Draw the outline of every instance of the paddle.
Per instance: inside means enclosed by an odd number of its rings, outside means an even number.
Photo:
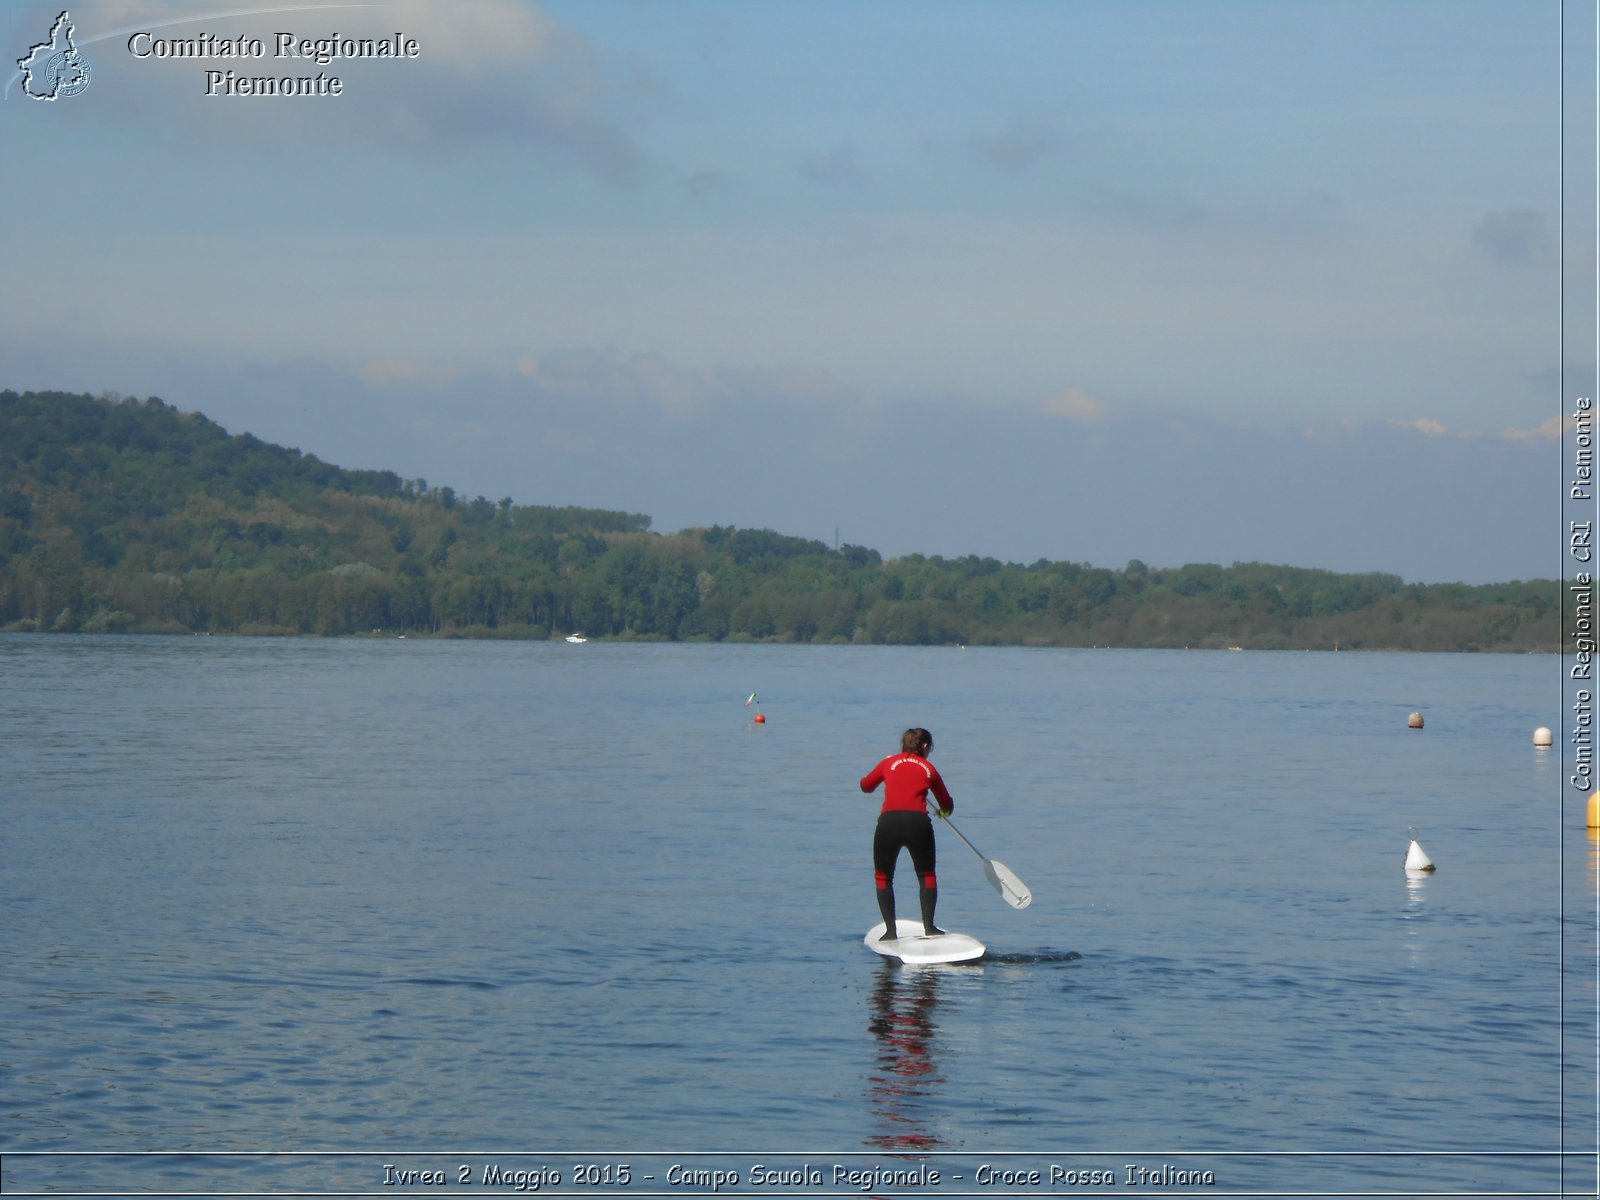
[[[989,882],[1008,904],[1020,910],[1027,907],[1032,901],[1032,893],[1018,876],[1002,863],[988,859],[961,832],[944,812],[935,804],[933,809],[979,859],[983,864],[985,875]]]

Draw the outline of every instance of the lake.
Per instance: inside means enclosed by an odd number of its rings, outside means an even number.
[[[1597,848],[1556,750],[1533,747],[1535,727],[1564,728],[1561,663],[1535,656],[88,637],[0,636],[0,945],[0,1183],[7,1194],[1031,1195],[1142,1191],[1195,1194],[1594,1194]],[[913,969],[861,945],[876,919],[869,844],[879,800],[856,783],[911,724],[931,728],[961,833],[1028,883],[1036,900],[1015,911],[988,886],[978,856],[939,829],[940,923],[988,943],[978,965]],[[1413,826],[1437,872],[1402,870]],[[916,910],[906,863],[898,878],[902,914]]]

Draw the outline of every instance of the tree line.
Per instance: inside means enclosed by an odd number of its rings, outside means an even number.
[[[388,471],[345,470],[151,399],[0,391],[0,630],[38,632],[224,633],[301,635],[410,634],[531,638],[581,631],[590,637],[843,643],[1554,651],[1560,649],[1558,580],[1476,586],[1409,584],[1391,574],[1351,574],[1256,563],[1153,568],[1135,559],[1119,571],[1069,562],[1005,563],[992,558],[911,555],[886,561],[875,550],[725,525],[659,535],[644,514],[472,498]]]

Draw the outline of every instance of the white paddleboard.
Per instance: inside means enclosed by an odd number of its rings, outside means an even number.
[[[896,921],[898,937],[891,940],[880,940],[887,927],[881,922],[867,932],[865,944],[880,955],[897,958],[908,964],[928,964],[966,962],[982,958],[986,953],[986,945],[966,934],[947,932],[931,937],[924,935],[922,921],[902,918]]]

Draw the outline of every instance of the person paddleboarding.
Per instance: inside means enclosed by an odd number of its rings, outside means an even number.
[[[935,838],[926,802],[931,790],[944,816],[949,816],[955,804],[940,774],[928,758],[934,745],[931,733],[924,728],[910,728],[903,733],[901,751],[882,759],[860,782],[861,792],[871,794],[881,783],[886,789],[874,835],[873,854],[877,902],[886,926],[880,941],[895,940],[897,933],[893,876],[901,848],[908,850],[919,882],[920,913],[926,936],[933,937],[943,933],[934,923],[937,893]]]

